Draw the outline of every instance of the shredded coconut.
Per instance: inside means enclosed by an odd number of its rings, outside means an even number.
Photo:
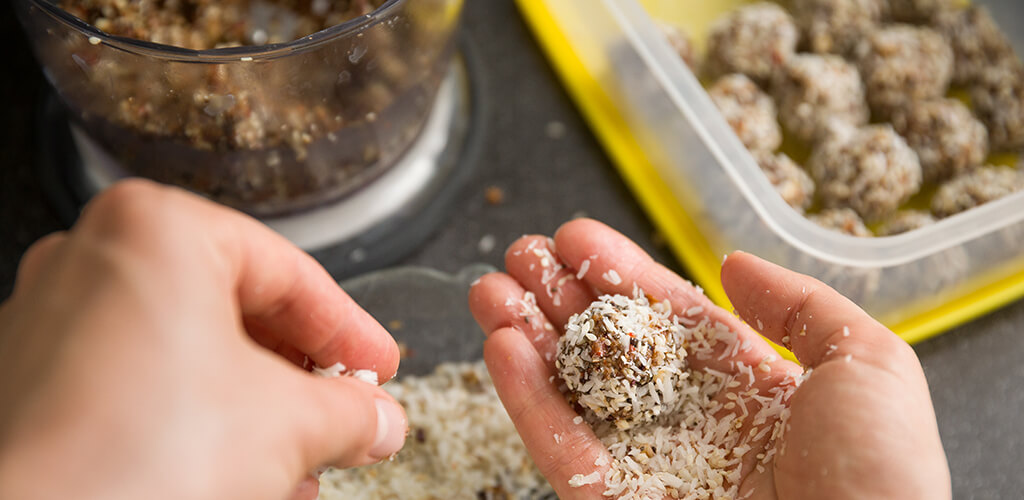
[[[587,485],[597,483],[600,479],[601,475],[599,471],[595,471],[587,475],[576,474],[568,482],[570,487],[577,488]]]
[[[619,275],[614,269],[610,269],[605,272],[601,277],[608,282],[613,285],[618,285],[622,283],[621,277]]]

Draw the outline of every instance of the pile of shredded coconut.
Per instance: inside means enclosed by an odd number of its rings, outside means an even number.
[[[439,365],[433,374],[422,377],[405,377],[382,386],[406,409],[410,431],[404,447],[392,460],[366,467],[345,470],[329,469],[320,479],[320,500],[377,499],[394,499],[413,500],[469,498],[490,499],[516,499],[554,497],[550,486],[535,467],[497,395],[483,361],[472,363],[447,363]]]

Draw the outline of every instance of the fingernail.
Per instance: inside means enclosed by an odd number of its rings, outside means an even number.
[[[399,451],[403,446],[407,432],[407,426],[405,414],[401,407],[392,401],[385,399],[377,399],[375,403],[377,412],[377,432],[374,444],[369,452],[370,456],[378,460],[384,459]]]

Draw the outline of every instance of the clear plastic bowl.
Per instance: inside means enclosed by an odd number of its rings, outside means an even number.
[[[389,0],[371,13],[288,43],[203,50],[191,50],[106,34],[45,0],[15,0],[15,6],[45,73],[76,125],[116,160],[116,175],[142,176],[183,187],[260,217],[298,212],[337,200],[370,182],[400,158],[416,138],[432,106],[439,84],[447,73],[454,53],[454,36],[462,6],[462,0]]]
[[[880,238],[855,238],[820,228],[786,205],[717,110],[699,81],[672,49],[657,27],[656,19],[683,22],[700,40],[710,19],[744,1],[702,2],[698,0],[603,0],[520,1],[535,20],[534,25],[596,129],[655,218],[664,221],[688,220],[695,231],[675,230],[689,251],[687,264],[705,287],[714,288],[721,256],[739,248],[825,281],[890,326],[903,324],[907,340],[918,340],[1019,295],[1024,268],[1024,192],[1005,198],[905,234]],[[1008,23],[1020,17],[1024,5],[1014,0],[990,0],[977,2],[989,6],[1014,42],[1019,54],[1024,54],[1024,33]],[[670,201],[644,199],[665,190]],[[991,301],[966,303],[985,293]],[[652,174],[635,169],[631,165],[652,169]],[[725,297],[716,291],[715,300]]]

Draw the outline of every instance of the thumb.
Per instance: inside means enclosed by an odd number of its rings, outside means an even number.
[[[407,419],[403,408],[383,389],[352,377],[341,377],[328,379],[302,374],[306,379],[299,404],[306,418],[302,419],[298,432],[304,454],[304,470],[312,470],[327,465],[344,468],[372,464],[387,458],[398,452],[404,444],[408,429]]]

